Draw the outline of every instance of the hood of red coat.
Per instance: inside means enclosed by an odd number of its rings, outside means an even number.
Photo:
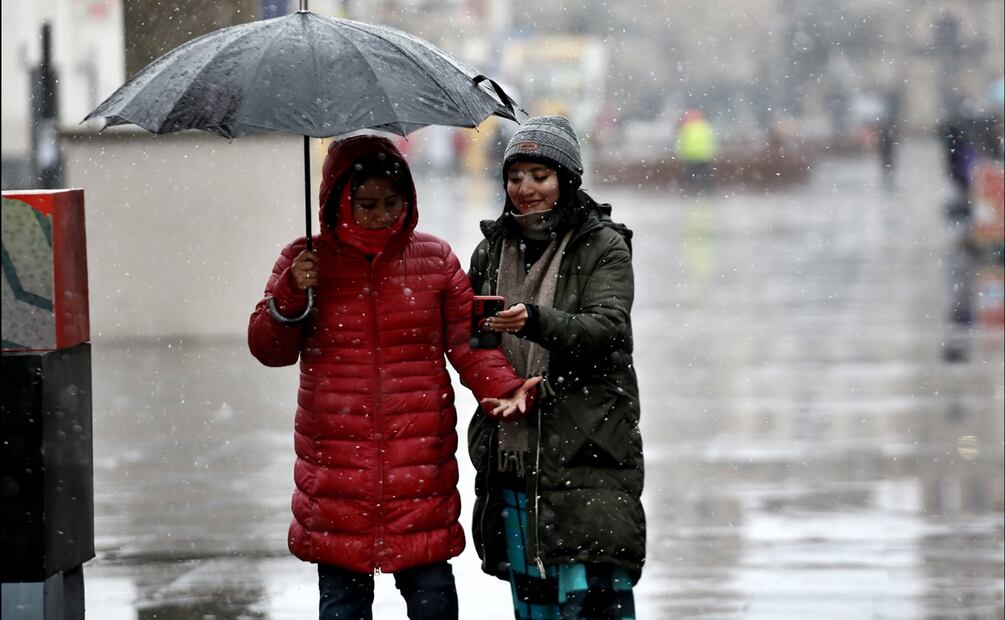
[[[417,198],[414,183],[408,166],[402,154],[390,140],[379,136],[367,135],[361,135],[334,141],[330,144],[323,166],[319,199],[320,203],[320,212],[321,232],[323,236],[334,233],[325,227],[326,211],[329,207],[334,209],[333,217],[338,218],[338,204],[327,205],[329,198],[336,188],[340,189],[351,179],[354,163],[364,157],[381,153],[400,162],[403,167],[408,185],[406,189],[408,208],[404,216],[406,220],[398,236],[406,236],[414,230],[418,221]]]

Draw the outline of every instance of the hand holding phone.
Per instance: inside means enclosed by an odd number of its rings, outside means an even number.
[[[475,295],[473,299],[471,325],[471,348],[497,348],[501,342],[500,333],[482,330],[482,323],[488,318],[503,310],[505,301],[503,296],[491,296]]]

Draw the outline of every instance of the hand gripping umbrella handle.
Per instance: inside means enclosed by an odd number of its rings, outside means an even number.
[[[515,120],[515,111],[513,106],[514,102],[495,80],[493,80],[482,74],[479,74],[473,78],[475,85],[479,84],[483,81],[488,81],[493,88],[503,106],[509,111],[512,116],[512,119]]]
[[[303,139],[304,169],[305,173],[305,207],[306,247],[307,251],[313,251],[311,227],[310,196],[311,192],[310,183],[310,158],[309,137],[304,134]],[[280,314],[273,298],[268,299],[268,308],[271,315],[276,321],[285,324],[293,324],[303,321],[312,311],[314,304],[314,294],[313,287],[308,287],[307,292],[307,306],[301,314],[294,317],[286,317]],[[306,10],[306,0],[301,0],[301,11]]]
[[[300,314],[294,317],[286,317],[280,314],[275,303],[275,299],[270,297],[268,301],[268,309],[271,316],[277,321],[284,324],[292,324],[300,322],[307,318],[313,309],[314,303],[314,294],[313,287],[307,288],[307,305],[304,311]]]

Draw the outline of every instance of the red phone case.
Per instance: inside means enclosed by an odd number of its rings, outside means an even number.
[[[471,326],[471,346],[475,348],[496,348],[500,342],[500,335],[494,332],[483,332],[480,327],[483,320],[494,315],[504,309],[505,298],[501,296],[491,296],[475,295],[473,299]]]

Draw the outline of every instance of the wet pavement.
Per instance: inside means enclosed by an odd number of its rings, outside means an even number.
[[[648,565],[637,590],[638,618],[842,618],[1003,618],[1003,548],[1003,337],[1000,329],[955,326],[949,321],[954,292],[954,231],[941,212],[949,194],[936,144],[922,141],[904,149],[896,192],[881,190],[878,165],[869,158],[822,161],[810,185],[769,194],[744,192],[684,198],[642,188],[603,186],[594,195],[615,205],[615,217],[634,227],[637,301],[634,313],[647,471]],[[288,554],[285,541],[292,481],[292,420],[296,370],[262,368],[246,353],[242,324],[230,336],[93,342],[96,559],[85,565],[88,617],[97,619],[316,618],[316,573]],[[451,240],[464,264],[476,241],[476,220],[491,215],[492,186],[431,182],[420,186],[424,229]],[[506,584],[481,574],[472,548],[454,562],[463,618],[510,619]],[[404,607],[388,575],[377,578],[376,618],[405,618]],[[463,519],[467,525],[472,495],[471,467],[462,459]],[[460,393],[459,412],[473,411],[471,396]]]

